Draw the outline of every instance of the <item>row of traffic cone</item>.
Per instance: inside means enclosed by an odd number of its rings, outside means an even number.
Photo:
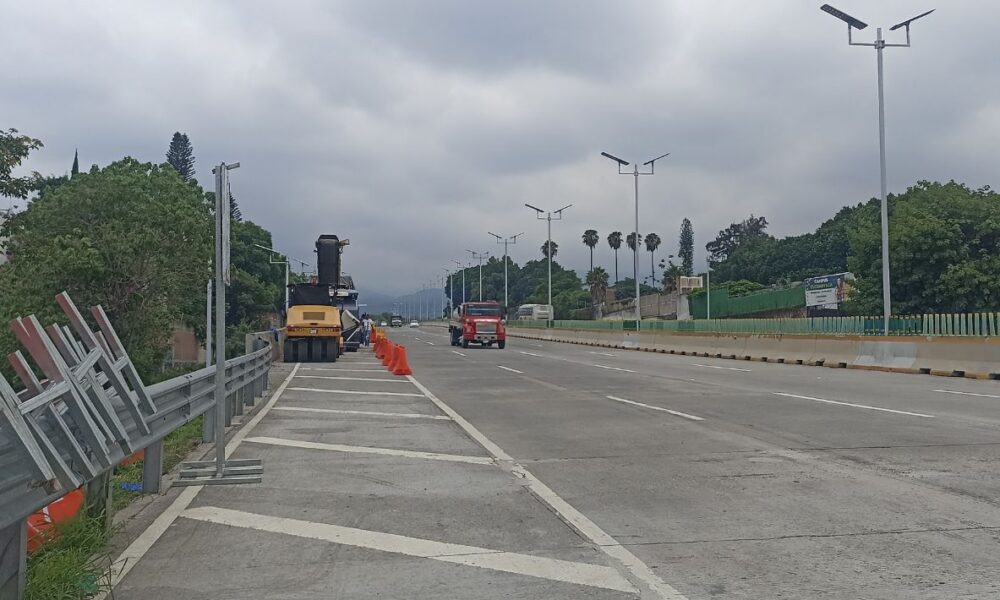
[[[403,375],[411,375],[412,371],[408,363],[405,346],[393,343],[382,332],[376,332],[374,344],[375,356],[381,360],[383,365],[387,367],[389,371],[398,376]]]

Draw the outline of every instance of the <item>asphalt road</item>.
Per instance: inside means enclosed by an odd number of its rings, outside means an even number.
[[[298,365],[264,407],[230,444],[235,458],[264,458],[262,485],[174,489],[162,501],[169,506],[147,530],[135,532],[114,597],[120,599],[506,598],[699,600],[704,599],[905,599],[1000,598],[1000,487],[995,468],[1000,440],[1000,384],[995,382],[664,355],[511,338],[506,349],[452,348],[442,328],[391,329],[390,337],[407,346],[413,377],[392,377],[366,353],[347,355],[333,365]]]
[[[426,385],[548,486],[653,569],[661,579],[687,598],[1000,598],[1000,393],[997,382],[666,355],[516,339],[504,349],[451,348],[443,330],[428,327],[394,331],[392,335],[408,345],[415,372]]]

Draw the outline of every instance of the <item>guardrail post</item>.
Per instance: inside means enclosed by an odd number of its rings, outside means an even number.
[[[26,521],[22,520],[0,530],[0,599],[7,600],[20,600],[24,594],[26,577],[27,531]]]
[[[145,448],[144,456],[142,482],[142,492],[146,494],[160,493],[161,486],[163,463],[163,453],[164,443],[162,439],[157,441]]]
[[[112,468],[100,474],[85,485],[85,513],[92,518],[101,520],[102,526],[106,529],[110,524],[112,501]]]

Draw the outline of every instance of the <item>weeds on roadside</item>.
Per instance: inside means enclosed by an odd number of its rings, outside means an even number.
[[[28,563],[25,600],[81,600],[89,598],[108,587],[109,566],[112,559],[106,548],[111,532],[103,529],[101,520],[81,514],[73,519],[56,525],[55,534],[27,558]]]

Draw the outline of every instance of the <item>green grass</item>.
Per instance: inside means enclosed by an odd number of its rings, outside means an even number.
[[[164,439],[164,473],[173,468],[201,443],[202,417],[198,417],[167,435]],[[120,483],[138,483],[142,482],[143,461],[139,460],[129,465],[116,467],[113,477],[112,510],[117,513],[143,494],[129,491],[121,488]]]
[[[100,520],[82,515],[56,526],[57,534],[28,557],[25,600],[82,600],[108,588],[108,567],[110,560],[106,547],[111,533],[104,530]]]

